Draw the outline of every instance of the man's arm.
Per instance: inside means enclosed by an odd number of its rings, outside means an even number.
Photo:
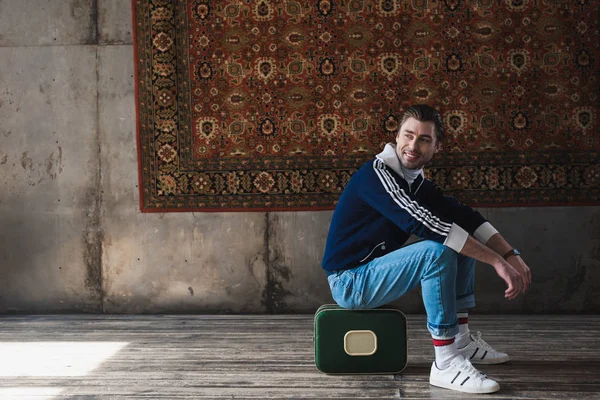
[[[519,273],[524,284],[521,292],[525,293],[531,283],[531,273],[530,269],[520,256],[509,256],[506,261]],[[514,248],[498,233],[497,233],[489,238],[489,240],[484,244],[502,257]]]
[[[531,273],[529,268],[519,256],[512,256],[504,261],[503,256],[512,248],[493,226],[486,221],[480,213],[449,196],[445,196],[439,188],[433,185],[434,190],[432,202],[439,205],[438,212],[444,217],[462,228],[463,234],[462,239],[466,239],[467,233],[475,237],[469,236],[460,253],[467,255],[480,261],[494,266],[499,274],[510,286],[507,275],[500,275],[500,272],[504,273],[507,263],[520,275],[518,292],[526,292],[531,282]],[[457,249],[456,241],[449,243],[443,243],[452,248]],[[494,262],[498,263],[498,257],[504,265],[499,272],[498,264],[494,265]],[[463,253],[468,251],[470,254]]]
[[[501,259],[509,264],[519,273],[522,284],[519,289],[519,292],[525,293],[531,282],[531,272],[529,268],[519,256],[511,256],[504,260],[503,256],[513,249],[491,224],[485,220],[481,214],[469,207],[460,203],[456,199],[444,195],[440,189],[434,186],[435,190],[435,203],[442,205],[438,211],[444,216],[462,228],[477,239],[469,237],[483,246],[485,249],[479,248],[475,249],[476,244],[471,243],[467,251],[474,251],[479,254],[486,249],[496,253]],[[471,255],[471,257],[492,265],[494,264]],[[448,247],[456,248],[456,245]]]
[[[505,292],[505,297],[512,300],[518,296],[523,290],[525,283],[518,271],[493,249],[481,243],[472,237],[469,236],[460,253],[484,263],[488,264],[494,267],[497,273],[505,282],[508,286]]]

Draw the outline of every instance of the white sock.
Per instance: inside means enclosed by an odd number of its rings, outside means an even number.
[[[458,327],[460,331],[456,337],[456,342],[457,348],[462,348],[466,346],[471,341],[469,325],[468,324],[468,312],[458,312],[457,315],[459,323]]]
[[[457,346],[455,342],[454,338],[450,339],[444,340],[433,339],[435,352],[435,361],[437,368],[441,370],[445,369],[449,367],[452,360],[458,355]]]

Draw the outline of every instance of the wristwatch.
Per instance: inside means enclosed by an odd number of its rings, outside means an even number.
[[[514,256],[520,256],[520,252],[516,249],[513,248],[504,255],[503,257],[506,261],[509,257]]]

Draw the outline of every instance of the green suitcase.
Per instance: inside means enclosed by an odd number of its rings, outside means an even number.
[[[393,307],[385,306],[376,309],[356,310],[345,309],[335,304],[328,304],[320,307],[315,313],[314,325],[315,363],[320,371],[329,374],[395,374],[400,372],[405,368],[407,361],[407,336],[406,319],[403,313]]]

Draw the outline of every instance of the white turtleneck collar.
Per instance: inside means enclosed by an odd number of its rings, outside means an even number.
[[[385,163],[385,164],[402,177],[411,185],[419,175],[424,176],[423,169],[413,170],[408,169],[403,166],[398,157],[395,147],[392,143],[388,143],[382,152],[376,155],[376,157]]]

